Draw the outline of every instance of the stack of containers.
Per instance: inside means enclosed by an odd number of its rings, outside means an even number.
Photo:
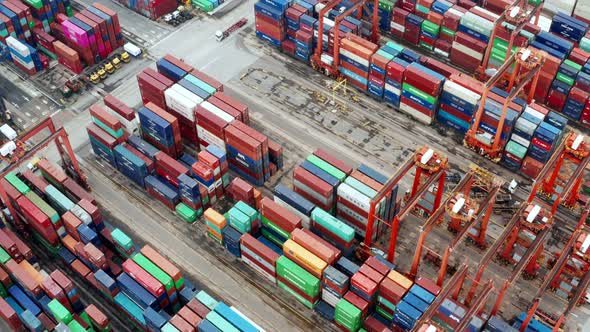
[[[287,209],[279,205],[269,198],[265,197],[261,202],[260,217],[262,225],[262,235],[273,243],[279,247],[282,247],[284,242],[291,238],[290,232],[301,227],[301,219],[296,215]]]
[[[225,143],[227,150],[227,156],[229,164],[229,168],[254,185],[259,186],[263,184],[266,178],[270,176],[270,172],[268,168],[268,140],[266,136],[247,126],[240,122],[231,123],[224,129]]]
[[[286,208],[292,212],[300,218],[302,222],[302,227],[306,229],[310,229],[311,221],[310,217],[311,211],[315,208],[314,204],[297,193],[281,184],[278,184],[273,191],[274,197],[274,201],[278,204]]]
[[[180,124],[181,135],[187,143],[194,144],[197,142],[197,134],[194,122],[195,122],[194,111],[197,105],[203,101],[208,95],[202,90],[189,81],[185,78],[184,78],[164,91],[166,105],[173,115],[176,116]]]
[[[140,14],[153,20],[155,20],[164,15],[170,13],[175,10],[177,6],[176,2],[168,0],[153,0],[144,2],[140,2],[124,0],[117,0],[117,2],[126,7]]]
[[[402,89],[402,94],[400,104],[400,110],[408,114],[419,121],[426,124],[431,124],[434,118],[435,112],[438,106],[438,99],[441,88],[444,82],[445,77],[417,63],[412,63],[406,69],[403,80]]]
[[[319,279],[322,277],[323,272],[328,265],[327,262],[322,259],[311,251],[306,248],[293,240],[289,239],[283,243],[283,250],[284,256],[288,258],[301,267],[314,276]]]
[[[455,36],[459,30],[459,25],[462,17],[468,10],[458,5],[453,5],[449,9],[444,12],[439,37],[436,43],[435,49],[435,53],[445,58],[450,58],[454,39],[455,41]],[[442,1],[438,0],[434,3],[436,4]],[[442,9],[446,7],[444,4],[440,8]]]
[[[514,26],[508,24],[504,27],[496,27],[495,36],[492,42],[492,48],[490,52],[490,57],[488,67],[495,68],[500,68],[506,59],[506,51],[507,53],[510,37],[510,33],[514,30]],[[531,24],[527,24],[514,39],[512,49],[508,55],[512,54],[520,47],[526,47],[529,43],[539,31],[535,31],[539,28]],[[509,69],[511,72],[512,68]]]
[[[475,71],[479,66],[483,60],[487,46],[487,43],[472,36],[464,32],[460,31],[456,33],[455,36],[450,53],[450,60],[455,64],[469,71]]]
[[[317,207],[311,212],[312,226],[311,230],[317,235],[323,238],[342,251],[342,256],[348,256],[352,254],[354,242],[354,237],[355,233],[354,229],[338,219],[334,217],[327,212],[318,207]]]
[[[147,68],[137,75],[138,84],[143,103],[144,104],[151,102],[160,108],[164,108],[167,106],[165,96],[165,91],[175,83],[168,78],[150,68]]]
[[[405,330],[411,330],[414,326],[416,322],[440,292],[441,288],[431,281],[422,277],[418,277],[407,293],[396,306],[393,317],[393,323]]]
[[[444,12],[447,10],[450,4],[446,4],[442,7],[438,7],[434,7],[434,2],[430,1],[418,1],[417,10],[416,14],[425,19],[422,23],[419,38],[419,46],[433,52],[439,36]],[[433,11],[436,8],[437,11]]]
[[[33,38],[36,44],[36,48],[52,59],[57,59],[57,58],[53,44],[57,40],[46,32],[39,28],[35,28],[33,31]]]
[[[379,48],[379,46],[360,37],[355,35],[351,31],[345,35],[340,44],[339,55],[340,59],[339,68],[342,74],[346,77],[348,82],[362,91],[367,91],[368,87],[368,83],[370,60],[372,56]]]
[[[4,21],[7,28],[12,28],[11,34],[16,39],[28,42],[33,42],[31,30],[35,24],[32,18],[30,9],[19,2],[6,1],[1,3],[0,4],[0,13],[5,17]]]
[[[388,63],[396,57],[403,48],[399,45],[393,42],[390,42],[379,49],[371,58],[369,77],[368,90],[371,95],[379,99],[383,99],[385,90],[387,67]]]
[[[89,138],[94,154],[110,163],[114,167],[116,167],[116,163],[113,149],[119,144],[118,140],[110,135],[105,131],[93,123],[86,127]]]
[[[379,285],[379,294],[377,298],[376,312],[388,321],[392,321],[395,310],[397,305],[412,286],[413,282],[393,269],[387,275]]]
[[[386,74],[384,96],[384,100],[395,107],[399,107],[402,93],[401,92],[404,75],[406,69],[410,64],[404,60],[400,58],[393,58],[387,65],[386,70]]]
[[[201,192],[201,185],[193,178],[186,174],[181,174],[178,178],[178,185],[180,197],[182,203],[191,209],[196,212],[196,217],[202,215],[204,206],[202,201]]]
[[[481,97],[483,87],[481,83],[474,79],[465,75],[459,74],[453,74],[444,83],[440,99],[440,105],[437,114],[437,119],[442,123],[462,133],[466,133],[471,126],[474,113],[477,111]]]
[[[6,44],[8,47],[9,52],[14,64],[29,75],[33,75],[39,71],[43,70],[43,66],[38,51],[25,42],[20,41],[13,37],[11,36],[6,38]]]
[[[300,17],[306,13],[306,9],[299,5],[295,4],[286,9],[285,14],[286,36],[287,40],[285,42],[291,43],[294,47],[295,51],[293,55],[301,61],[308,62],[312,51],[311,47],[312,35],[303,33],[299,33],[300,42],[296,43],[298,31],[300,30]],[[280,45],[284,48],[286,45]],[[288,50],[290,46],[286,46]]]
[[[248,233],[253,234],[258,227],[259,223],[259,215],[257,211],[253,208],[247,204],[242,201],[238,201],[226,214],[226,218],[231,226],[241,234]]]
[[[160,201],[171,210],[174,210],[180,199],[177,188],[168,182],[166,179],[150,175],[144,179],[145,186],[148,193],[149,194]]]
[[[348,292],[350,284],[350,278],[345,274],[332,266],[328,266],[324,271],[321,284],[322,288],[322,300],[332,307],[336,307],[338,303],[344,296]]]
[[[168,113],[153,103],[147,103],[146,105],[139,108],[138,113],[140,128],[142,136],[145,140],[170,156],[176,158],[181,155],[182,149],[180,127],[177,118]]]
[[[277,47],[281,47],[282,42],[286,36],[285,12],[289,6],[289,2],[285,0],[275,1],[260,0],[255,5],[255,16],[256,34],[258,38],[265,40]]]
[[[411,13],[399,7],[395,7],[392,11],[392,19],[390,23],[390,32],[395,36],[401,39],[404,35],[406,22],[406,18]]]
[[[212,11],[220,5],[224,1],[214,0],[191,0],[191,4],[196,7],[200,8],[205,11],[207,12],[211,12]]]
[[[502,113],[504,98],[494,93],[490,93],[488,98],[485,102],[484,111],[481,117],[479,128],[482,132],[476,135],[476,139],[487,145],[491,145],[496,135],[500,135],[500,140],[499,147],[503,148],[507,142],[517,117],[522,106],[511,102],[505,116],[502,133],[497,133],[497,130]]]
[[[242,261],[252,267],[257,272],[268,279],[273,283],[276,283],[276,264],[280,255],[268,247],[248,233],[244,233],[240,238],[241,250],[241,257]]]
[[[485,9],[476,6],[470,9],[460,20],[459,31],[475,38],[487,44],[488,43],[494,28],[494,23],[500,16]]]
[[[532,46],[545,51],[551,55],[556,57],[561,61],[565,60],[573,48],[574,44],[554,34],[542,31],[536,35],[535,40],[531,43],[531,47]]]
[[[550,89],[553,81],[558,72],[561,61],[561,59],[550,54],[546,54],[545,61],[540,71],[539,77],[535,91],[534,96],[535,100],[539,103],[545,103],[548,92]],[[547,47],[537,45],[537,47],[533,46],[532,48],[542,50],[540,49]],[[525,87],[530,89],[530,86]]]
[[[530,107],[526,107],[525,109],[518,119],[517,119],[509,141],[505,148],[502,160],[504,165],[508,168],[515,171],[519,169],[523,163],[526,154],[529,147],[535,131],[539,125],[544,119],[547,112],[540,112]]]
[[[238,177],[236,177],[227,188],[227,192],[229,196],[235,201],[243,201],[247,204],[251,206],[259,207],[259,202],[262,198],[260,192],[254,188],[250,184]]]
[[[107,94],[103,100],[104,104],[112,111],[108,112],[117,119],[129,133],[132,133],[137,127],[138,122],[134,110],[129,107],[123,103],[118,99],[110,94]]]
[[[449,298],[445,298],[436,312],[433,317],[433,322],[445,329],[451,330],[456,328],[461,320],[466,315],[467,308],[463,305]],[[481,330],[484,324],[484,320],[477,316],[474,316],[467,327],[470,330]],[[495,331],[494,326],[498,327],[503,326],[497,323],[497,321],[493,318],[498,316],[494,316],[490,319],[493,325],[488,325],[484,331]],[[502,331],[508,331],[515,332],[515,330],[506,323],[508,329],[502,329]]]
[[[548,122],[550,115],[544,120],[546,121],[541,122],[534,132],[530,147],[527,155],[544,164],[549,160],[555,147],[559,144],[563,136],[564,130],[566,128],[559,128],[553,124],[561,125],[561,123],[552,123]]]
[[[219,159],[212,154],[205,150],[198,153],[197,157],[199,161],[199,163],[205,166],[212,171],[213,177],[213,183],[212,185],[215,191],[210,193],[218,199],[223,198],[223,188],[222,184],[220,167],[220,163]]]
[[[122,123],[113,116],[107,112],[101,107],[97,105],[92,105],[89,109],[90,117],[91,115],[92,122],[105,131],[110,135],[117,139],[121,139],[125,134]]]
[[[76,51],[64,44],[60,41],[55,41],[53,44],[58,62],[73,72],[77,74],[81,73],[83,68],[79,54]]]
[[[337,304],[335,308],[335,313],[334,318],[336,325],[345,331],[357,331],[361,328],[362,324],[362,311],[356,307],[350,302],[343,298]]]
[[[563,114],[572,119],[578,121],[580,118],[586,105],[588,98],[588,93],[579,87],[577,86],[572,86],[565,102],[564,107],[560,110]],[[576,85],[576,79],[581,71],[582,66],[568,59],[561,64],[556,79],[562,82],[567,82],[566,84]],[[548,99],[548,105],[553,104],[553,97],[550,92],[551,99],[549,96]]]
[[[204,213],[205,220],[207,227],[207,232],[208,236],[221,245],[223,245],[223,237],[222,233],[223,229],[227,226],[227,222],[225,217],[221,214],[209,207]]]
[[[403,37],[406,41],[414,45],[418,45],[420,40],[420,33],[422,24],[424,19],[414,14],[411,13],[406,16]]]
[[[142,187],[146,186],[145,185],[144,180],[149,173],[146,162],[142,159],[130,151],[127,147],[125,143],[118,145],[114,148],[114,152],[115,160],[117,165],[117,169],[133,181]]]
[[[27,0],[23,2],[31,9],[31,13],[34,18],[40,21],[41,25],[36,27],[44,30],[49,32],[49,26],[55,19],[58,13],[62,13],[68,16],[72,16],[73,13],[70,1],[61,1],[51,2],[47,0]]]
[[[313,309],[319,300],[320,296],[320,279],[310,273],[285,256],[280,256],[276,262],[276,271],[277,285],[282,289],[286,291],[307,307]]]
[[[339,183],[338,179],[332,176],[309,162],[306,161],[294,169],[293,174],[293,189],[295,192],[311,202],[315,205],[334,214],[335,211],[335,197],[336,189]]]

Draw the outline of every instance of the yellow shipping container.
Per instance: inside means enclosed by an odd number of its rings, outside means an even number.
[[[209,208],[204,212],[204,216],[207,221],[216,226],[220,229],[223,229],[226,225],[227,223],[225,217],[221,214],[215,210],[211,208]]]
[[[35,282],[39,285],[41,284],[41,283],[44,279],[43,275],[32,266],[28,261],[24,260],[19,263],[19,266],[25,270],[27,274],[29,274]]]
[[[322,279],[322,274],[324,270],[328,264],[324,261],[294,241],[290,239],[285,241],[283,245],[283,252],[286,257],[292,260],[309,272],[318,278]]]
[[[394,270],[391,270],[387,277],[393,281],[400,286],[407,290],[413,285],[413,282],[409,279],[398,272]]]

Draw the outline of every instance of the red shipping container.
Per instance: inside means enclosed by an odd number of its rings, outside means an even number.
[[[561,111],[564,106],[568,96],[554,89],[550,89],[549,94],[547,96],[546,102],[548,106],[556,110]]]
[[[49,243],[53,245],[56,245],[58,241],[58,237],[48,217],[25,196],[21,196],[17,201],[24,216],[27,220],[29,224]]]
[[[177,314],[181,317],[188,323],[192,326],[196,328],[198,324],[202,321],[202,318],[198,316],[195,312],[192,311],[189,307],[185,306]]]
[[[157,298],[160,298],[165,292],[164,286],[156,279],[138,265],[133,261],[131,259],[127,259],[122,265],[124,271],[128,274],[148,291]]]
[[[248,233],[244,233],[240,238],[240,245],[244,246],[274,267],[279,257],[279,255]]]
[[[217,91],[214,95],[214,96],[228,105],[239,111],[242,115],[242,120],[245,124],[249,124],[249,111],[248,106],[238,101],[232,97],[231,97],[225,93]]]
[[[352,292],[353,291],[348,291],[344,296],[343,298],[357,308],[361,310],[362,316],[360,317],[365,318],[368,314],[370,304],[365,300],[358,295]]]
[[[366,294],[371,297],[376,293],[378,286],[379,285],[368,277],[361,273],[357,272],[351,278],[351,286],[353,286]]]
[[[133,110],[118,99],[110,94],[107,94],[103,100],[104,104],[108,107],[127,120],[130,121],[134,120],[136,116]]]
[[[179,162],[161,151],[154,156],[156,163],[156,172],[161,176],[166,178],[170,182],[176,186],[178,186],[178,177],[182,174],[188,174],[189,170],[183,165]]]
[[[169,321],[169,322],[181,332],[194,332],[196,331],[194,326],[193,326],[181,317],[181,316],[177,314],[172,317]]]
[[[91,124],[86,128],[89,135],[98,140],[103,144],[110,148],[112,150],[119,143],[118,140],[111,136],[106,132],[99,127],[94,124]]]
[[[389,278],[385,278],[379,286],[379,294],[390,302],[394,304],[399,303],[407,291],[406,289],[399,285]]]
[[[15,260],[10,260],[5,263],[5,267],[11,276],[17,280],[18,280],[20,285],[25,287],[27,291],[31,292],[33,295],[38,296],[42,293],[41,287],[35,281],[22,267],[17,264]]]
[[[142,153],[129,144],[123,143],[124,144],[123,146],[132,153],[143,161],[145,162],[148,172],[151,173],[154,171],[155,167],[153,160],[146,156]]]
[[[20,237],[19,237],[9,229],[5,229],[4,232],[5,230],[6,235],[14,241],[19,252],[24,258],[26,260],[30,260],[33,258],[33,254],[31,248],[22,241]]]
[[[262,207],[260,212],[262,216],[268,219],[282,229],[289,233],[296,229],[301,228],[301,218],[296,215],[289,210],[278,204],[272,200],[267,197],[262,199],[261,205]]]
[[[78,202],[78,205],[92,217],[93,223],[97,225],[101,223],[102,221],[102,216],[100,211],[96,205],[85,199],[83,199]]]
[[[34,187],[35,188],[31,188],[40,192],[44,192],[46,187],[48,186],[48,184],[43,178],[38,176],[34,174],[31,170],[27,169],[21,173],[30,186]]]
[[[169,54],[166,54],[163,58],[175,66],[186,72],[190,72],[195,69],[190,65],[179,59]]]
[[[382,275],[385,276],[391,271],[390,267],[385,264],[378,259],[374,256],[370,256],[365,262],[365,264]]]
[[[59,168],[56,167],[47,160],[48,159],[43,158],[37,163],[37,167],[42,171],[44,176],[51,178],[52,182],[59,184],[63,184],[68,178],[66,174]]]
[[[200,318],[205,319],[206,315],[211,311],[196,299],[193,298],[188,302],[186,306],[193,312],[199,316]]]
[[[208,102],[220,109],[231,116],[235,119],[242,121],[242,114],[237,110],[232,107],[214,96],[212,96],[207,99],[207,103]]]
[[[84,311],[85,311],[93,323],[102,328],[106,328],[109,324],[109,320],[107,316],[99,309],[93,304],[91,304],[86,307]]]
[[[391,330],[379,320],[372,316],[370,316],[363,322],[363,326],[367,332],[391,332]]]
[[[68,178],[63,184],[65,191],[75,198],[73,203],[77,203],[80,199],[85,199],[93,204],[97,204],[95,198],[71,178]]]
[[[293,178],[298,181],[305,185],[321,196],[330,199],[333,197],[333,188],[327,183],[323,181],[319,178],[306,170],[300,166],[294,169]]]
[[[191,70],[191,74],[214,88],[218,91],[223,92],[224,90],[223,84],[222,84],[218,81],[210,76],[202,72],[197,69]]]
[[[11,306],[2,298],[0,298],[0,316],[8,325],[11,328],[15,331],[19,331],[23,329],[23,326],[17,314]]]
[[[296,229],[291,232],[291,239],[324,261],[329,265],[332,265],[340,255],[340,250],[323,240],[319,237],[313,233],[304,229]]]
[[[146,245],[141,249],[141,253],[153,263],[161,269],[167,274],[177,283],[182,277],[181,271],[174,265],[168,260],[159,254],[158,252],[148,245]]]

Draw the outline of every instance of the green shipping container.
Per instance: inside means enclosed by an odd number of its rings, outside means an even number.
[[[574,84],[574,79],[568,76],[567,76],[562,73],[557,73],[556,78],[557,79],[562,82],[567,84],[571,86]]]
[[[385,45],[395,50],[399,53],[403,51],[405,48],[405,47],[397,43],[392,41],[387,41]]]
[[[223,245],[223,241],[218,238],[217,237],[216,235],[210,232],[207,232],[207,234],[209,237],[211,239],[217,243],[217,244],[222,245]]]
[[[590,38],[587,38],[585,37],[581,39],[579,46],[581,49],[587,52],[590,52]]]
[[[345,299],[341,299],[336,305],[335,310],[335,322],[341,326],[351,331],[356,331],[360,328],[361,324],[361,318],[362,314],[361,310],[357,308]]]
[[[347,175],[343,172],[338,169],[327,162],[314,155],[309,155],[306,160],[318,167],[339,180],[340,181],[344,181]]]
[[[421,29],[430,33],[437,36],[440,30],[440,25],[438,25],[430,21],[426,20],[425,20],[422,22]]]
[[[391,12],[395,6],[395,2],[394,2],[387,0],[379,0],[378,5],[379,8],[388,12]]]
[[[456,33],[457,32],[443,26],[441,28],[441,33],[443,33],[449,36],[453,36],[454,37]]]
[[[41,9],[43,6],[43,4],[41,0],[25,0],[26,3],[30,5],[36,9]]]
[[[430,51],[433,51],[434,50],[434,46],[431,45],[425,42],[421,41],[419,42],[419,46]]]
[[[269,228],[276,232],[277,234],[282,236],[285,239],[289,239],[291,234],[287,232],[282,229],[274,223],[265,217],[261,215],[261,221],[264,226]]]
[[[23,181],[18,178],[14,172],[9,172],[5,177],[6,180],[18,191],[23,195],[27,193],[31,190]]]
[[[355,178],[351,177],[347,177],[347,178],[344,182],[359,192],[368,197],[371,198],[375,197],[377,195],[377,191],[376,191],[365,184],[361,182]]]
[[[206,319],[209,321],[216,327],[223,332],[239,332],[241,331],[234,327],[231,323],[226,320],[216,312],[215,311],[211,311],[206,315]]]
[[[214,8],[212,3],[208,2],[205,0],[192,0],[193,7],[194,6],[200,8],[205,11],[208,12],[212,11]]]
[[[92,121],[98,126],[102,129],[109,133],[112,136],[116,138],[120,138],[124,133],[123,129],[121,127],[119,130],[115,131],[108,127],[108,126],[98,119],[94,118],[96,117],[91,117]]]
[[[163,284],[167,292],[175,288],[173,279],[162,270],[158,266],[153,263],[142,254],[138,253],[133,255],[132,260],[145,270],[147,272],[155,278],[161,283]]]
[[[353,228],[336,218],[320,208],[316,207],[311,214],[312,220],[328,230],[335,234],[346,242],[353,241],[355,232]]]
[[[75,320],[73,320],[68,324],[67,323],[68,328],[72,331],[70,332],[85,332],[87,331],[80,323]]]
[[[62,214],[72,209],[75,204],[68,198],[52,185],[48,185],[45,190],[45,194],[46,194],[48,199],[58,211]]]
[[[379,49],[376,53],[381,56],[389,60],[391,60],[395,58],[396,54],[392,54],[388,53],[385,51],[381,49]]]
[[[253,222],[258,218],[258,212],[253,208],[247,204],[242,201],[238,201],[234,206],[236,208],[246,215],[248,216],[250,221]]]
[[[378,296],[378,302],[379,302],[384,306],[392,310],[395,310],[396,306],[392,303],[386,299],[381,296]]]
[[[248,216],[239,210],[235,207],[233,207],[227,212],[229,223],[233,227],[241,233],[248,233],[251,229],[251,222]]]
[[[144,325],[146,324],[145,320],[143,316],[143,311],[141,307],[140,307],[127,296],[122,292],[121,292],[114,296],[115,303],[121,307],[131,316],[138,322]]]
[[[177,214],[188,223],[192,223],[196,221],[197,217],[197,211],[194,210],[185,204],[183,203],[179,203],[176,207],[175,209]]]
[[[62,322],[66,324],[70,323],[72,320],[72,314],[56,299],[52,299],[48,304],[48,308],[50,311],[52,315],[56,320],[58,322]]]
[[[276,273],[310,297],[314,297],[318,295],[320,290],[320,280],[292,261],[284,256],[280,256],[276,263]]]
[[[418,4],[417,6],[416,4],[415,10],[425,14],[429,14],[430,10],[430,8]]]
[[[133,242],[130,237],[127,236],[124,232],[117,228],[112,231],[111,235],[114,241],[126,251],[128,251],[132,249],[134,245]]]
[[[438,98],[430,95],[418,89],[407,83],[403,83],[402,86],[402,91],[406,91],[419,98],[431,104],[435,104],[436,103]]]
[[[211,310],[214,310],[215,306],[220,302],[216,300],[207,293],[205,291],[201,290],[195,296],[196,299],[204,305]]]
[[[11,259],[11,257],[1,246],[0,248],[0,263],[3,265]]]
[[[577,71],[578,71],[582,70],[582,66],[568,59],[565,59],[563,63],[573,68]]]
[[[393,315],[392,315],[385,310],[379,306],[376,307],[376,312],[382,316],[383,317],[390,321],[393,320]]]
[[[25,195],[28,199],[46,215],[48,216],[53,224],[57,223],[60,219],[60,217],[56,210],[54,209],[48,204],[39,197],[35,192],[31,191]]]
[[[282,240],[277,237],[273,234],[268,231],[267,229],[263,228],[262,228],[261,232],[262,236],[270,241],[279,247],[282,247],[284,240]]]
[[[524,159],[525,156],[527,152],[527,148],[526,148],[519,144],[511,140],[506,144],[505,151],[519,158],[520,159]]]
[[[300,302],[306,306],[307,308],[312,309],[315,307],[316,303],[313,303],[308,300],[302,296],[290,287],[282,282],[278,280],[277,281],[277,285],[282,289],[286,291],[293,296]]]

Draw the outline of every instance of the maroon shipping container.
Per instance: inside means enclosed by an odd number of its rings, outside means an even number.
[[[101,213],[96,204],[92,203],[89,201],[85,199],[81,199],[78,203],[79,206],[90,215],[94,223],[98,225],[102,222],[102,217]]]
[[[31,248],[27,245],[15,234],[10,230],[8,229],[4,229],[4,231],[8,237],[14,241],[19,252],[24,258],[26,260],[30,260],[33,258],[33,254]]]
[[[224,86],[223,88],[223,84],[218,81],[210,76],[202,72],[197,69],[193,69],[190,73],[197,78],[211,86],[217,90],[223,92]]]
[[[155,70],[151,68],[147,68],[143,70],[143,74],[144,73],[151,77],[155,79],[159,82],[163,84],[168,88],[175,84],[175,82],[160,73]]]
[[[296,229],[291,232],[291,239],[324,261],[329,265],[331,265],[339,258],[341,254],[340,250],[325,241],[315,234],[308,230],[304,229]]]
[[[65,294],[61,287],[52,279],[48,277],[49,278],[46,278],[42,281],[41,286],[47,295],[52,299],[56,299],[60,300],[64,299],[66,295]]]
[[[55,246],[58,242],[58,238],[57,234],[54,229],[48,216],[46,215],[25,196],[21,196],[17,201],[22,213],[29,224],[31,226],[48,242]]]
[[[237,110],[232,107],[214,96],[212,96],[207,99],[207,103],[208,102],[213,105],[230,115],[235,119],[240,120],[238,121],[243,121],[242,114]]]
[[[10,260],[4,264],[5,266],[11,276],[12,276],[18,280],[21,286],[23,286],[31,293],[36,296],[38,296],[42,293],[42,289],[28,273],[20,266],[19,266],[15,260]]]
[[[344,299],[351,303],[353,305],[357,308],[361,310],[363,319],[366,315],[367,317],[370,304],[365,300],[358,295],[352,292],[353,291],[349,291],[344,295]]]
[[[41,192],[44,192],[48,184],[43,178],[38,176],[34,174],[31,170],[28,169],[21,173],[30,186],[35,187],[32,189],[35,189]]]
[[[7,288],[12,284],[12,281],[9,275],[4,269],[0,267],[0,283]]]
[[[267,262],[274,266],[280,255],[272,250],[248,233],[244,233],[240,239],[240,245],[247,247],[251,251]]]
[[[91,273],[91,271],[83,262],[78,259],[75,259],[70,265],[72,269],[73,270],[79,275],[83,278],[86,278],[87,275]]]
[[[298,181],[310,188],[320,195],[324,197],[329,198],[333,197],[333,188],[327,183],[323,181],[319,178],[306,170],[303,167],[299,166],[293,171],[293,178]]]
[[[110,94],[109,94],[104,97],[103,101],[105,105],[118,114],[127,120],[130,121],[134,120],[136,116],[133,110],[118,99]]]
[[[20,254],[16,245],[16,244],[13,239],[9,237],[7,233],[2,229],[0,229],[0,246],[9,253],[11,257],[20,256]]]
[[[202,321],[202,318],[200,317],[187,306],[184,306],[178,313],[179,317],[180,316],[187,322],[192,326],[196,328],[198,324]]]
[[[45,330],[49,331],[53,331],[55,329],[56,323],[51,319],[44,313],[42,313],[37,316],[37,317],[45,329]]]
[[[358,271],[359,272],[366,276],[370,279],[378,284],[382,281],[385,276],[377,271],[366,264],[363,264]]]
[[[111,149],[113,149],[117,144],[118,146],[118,140],[110,135],[102,129],[94,124],[89,124],[91,125],[87,126],[87,130],[88,134],[94,138],[95,138],[105,145]]]
[[[169,54],[168,54],[163,57],[163,58],[172,64],[184,71],[189,73],[195,69],[190,65],[179,59]]]
[[[0,316],[9,326],[11,328],[15,331],[20,331],[24,328],[17,314],[11,306],[2,298],[0,298]]]
[[[138,74],[137,77],[139,88],[143,103],[146,104],[149,102],[152,102],[160,107],[165,107],[165,101],[164,92],[167,88],[164,84],[155,79],[144,72]]]
[[[211,311],[200,302],[196,299],[195,300],[194,298],[190,300],[186,306],[191,309],[191,311],[197,314],[200,318],[205,319],[206,315]]]
[[[389,273],[391,269],[386,265],[374,256],[370,256],[365,262],[365,264],[373,269],[382,275],[385,276]]]
[[[289,233],[296,229],[301,228],[301,218],[296,215],[289,210],[275,202],[266,196],[261,202],[261,215],[268,219],[279,227],[285,231]]]
[[[184,319],[178,314],[176,314],[168,321],[181,332],[196,332],[195,327]]]
[[[38,162],[36,166],[42,171],[44,175],[50,177],[53,181],[55,183],[61,184],[68,179],[67,175],[60,169],[62,168],[58,168],[51,164],[47,159],[43,158]]]
[[[16,202],[17,199],[21,196],[22,196],[20,192],[9,183],[6,179],[2,178],[0,181],[0,183],[6,192],[8,196],[12,201]]]
[[[393,281],[393,280],[389,278],[385,278],[379,286],[379,294],[394,304],[397,304],[402,299],[405,294],[407,290]]]
[[[59,270],[54,270],[50,275],[50,277],[65,291],[63,292],[69,293],[74,289],[74,285],[70,279],[64,274]]]
[[[80,199],[85,199],[92,203],[92,204],[96,204],[96,202],[95,198],[71,178],[68,178],[63,184],[64,188],[71,196],[75,197],[74,203],[77,203]]]
[[[182,164],[176,160],[161,151],[154,156],[156,163],[156,173],[161,176],[165,178],[174,185],[178,187],[178,177],[182,174],[188,174],[189,170]]]
[[[259,160],[263,158],[262,149],[262,144],[253,138],[243,132],[232,125],[230,125],[225,128],[225,143],[230,145],[241,153],[245,155],[254,160]]]
[[[245,124],[249,124],[250,121],[249,116],[249,111],[248,106],[227,95],[226,93],[217,91],[214,95],[214,96],[235,109],[239,111],[242,115],[242,120]]]
[[[363,326],[367,332],[391,332],[391,330],[379,320],[372,316],[371,316],[364,320]]]

